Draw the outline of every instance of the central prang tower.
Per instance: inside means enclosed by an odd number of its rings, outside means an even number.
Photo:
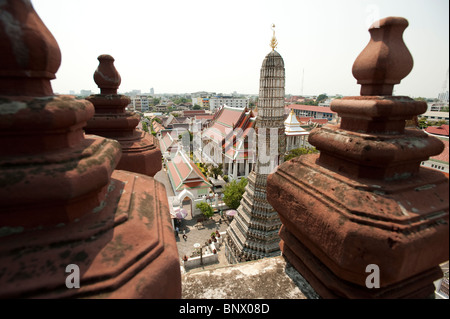
[[[231,263],[235,263],[280,255],[279,243],[280,239],[278,234],[281,224],[278,214],[267,201],[266,187],[268,175],[282,162],[285,151],[284,116],[285,78],[284,62],[280,54],[276,51],[277,42],[274,31],[271,43],[272,50],[265,58],[262,64],[260,76],[260,86],[258,104],[258,110],[256,122],[256,162],[248,178],[248,184],[235,217],[227,231],[226,250],[227,259]]]

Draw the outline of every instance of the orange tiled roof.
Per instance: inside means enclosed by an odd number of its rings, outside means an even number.
[[[438,135],[449,136],[449,125],[441,125],[440,127],[432,126],[428,127],[425,129],[427,133],[434,134]]]

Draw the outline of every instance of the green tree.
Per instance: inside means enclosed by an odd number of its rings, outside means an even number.
[[[143,131],[148,132],[149,132],[148,125],[146,122],[142,122],[142,127]]]
[[[159,104],[161,100],[160,98],[153,98],[152,101],[153,106],[155,106]]]
[[[422,117],[418,119],[418,124],[420,129],[423,129],[428,127],[429,126],[426,118],[424,117]]]
[[[288,161],[293,158],[306,154],[309,154],[318,153],[317,149],[315,148],[297,148],[291,150],[285,155],[284,160],[284,161]]]
[[[205,202],[201,202],[197,204],[196,203],[196,208],[200,209],[205,218],[209,218],[213,216],[214,215],[214,211],[212,207],[208,204]]]
[[[222,175],[223,173],[223,164],[219,164],[217,167],[211,166],[209,169],[211,175],[216,179],[218,178],[218,175]]]
[[[245,186],[248,184],[248,180],[246,178],[242,178],[238,183],[235,179],[229,183],[225,185],[223,194],[224,194],[223,200],[226,205],[230,208],[232,209],[236,209],[239,207],[240,203],[241,200],[245,190]]]
[[[153,118],[152,119],[152,123],[154,121],[160,123],[158,124],[162,124],[162,122],[160,118],[155,117]]]
[[[326,100],[327,98],[328,100],[328,96],[325,94],[321,94],[317,97],[316,102],[317,104],[321,102]]]
[[[193,110],[200,110],[201,108],[201,106],[197,104],[196,103],[193,107]]]

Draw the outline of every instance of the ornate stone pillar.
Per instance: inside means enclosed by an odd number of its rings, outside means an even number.
[[[417,101],[405,96],[392,96],[393,85],[397,84],[412,70],[413,60],[401,36],[408,24],[407,20],[397,17],[389,17],[379,21],[370,28],[371,40],[355,61],[352,72],[361,86],[361,96],[333,100],[331,107],[342,119],[340,125],[328,125],[310,132],[309,142],[319,150],[320,154],[304,155],[283,164],[269,177],[267,191],[269,203],[278,211],[283,225],[280,230],[281,248],[284,255],[323,298],[424,298],[435,295],[433,281],[442,276],[439,264],[447,260],[449,255],[449,216],[448,179],[441,173],[420,167],[420,162],[438,154],[444,149],[443,142],[416,129],[405,129],[405,121],[426,111],[426,103]],[[367,282],[373,265],[379,268],[379,288],[373,288]]]
[[[71,96],[54,96],[50,82],[59,68],[61,56],[57,42],[35,12],[30,1],[4,0],[0,5],[0,141],[0,298],[181,298],[181,278],[176,243],[173,235],[164,186],[150,177],[125,171],[113,171],[122,155],[118,141],[84,134],[83,128],[94,113],[94,107],[89,101],[76,99]],[[79,278],[79,286],[74,286]]]
[[[92,95],[87,98],[95,107],[95,116],[89,120],[85,129],[86,133],[98,135],[118,140],[122,148],[122,157],[116,168],[153,176],[162,168],[161,157],[161,151],[156,145],[155,138],[149,133],[136,129],[141,117],[134,112],[129,112],[125,111],[125,107],[130,103],[129,97],[117,94],[117,90],[121,82],[121,78],[114,66],[114,57],[105,54],[98,57],[99,65],[94,74],[94,80],[100,89],[100,94]]]

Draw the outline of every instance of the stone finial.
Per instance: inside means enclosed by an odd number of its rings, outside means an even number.
[[[120,75],[116,69],[114,65],[114,59],[111,55],[103,54],[98,57],[99,65],[94,73],[94,80],[100,89],[102,94],[117,94],[117,90],[120,85],[121,81]]]
[[[36,97],[49,96],[53,95],[50,80],[55,78],[55,74],[59,67],[61,62],[61,55],[59,47],[54,37],[44,24],[35,11],[30,1],[0,1],[0,41],[1,45],[0,56],[0,96],[32,96]]]
[[[136,128],[140,121],[140,117],[137,113],[126,111],[126,107],[132,102],[128,96],[117,94],[117,90],[121,82],[121,77],[113,64],[115,60],[111,55],[105,54],[98,56],[99,64],[94,74],[94,80],[102,92],[85,98],[95,106],[95,116],[87,122],[85,129],[86,133],[105,137],[117,140],[121,144],[122,152],[122,156],[116,168],[116,169],[129,171],[143,174],[153,176],[162,168],[161,157],[161,152],[153,136]]]
[[[360,94],[363,96],[372,95],[380,95],[385,96],[392,95],[394,85],[399,84],[401,80],[409,74],[413,66],[413,58],[403,40],[402,36],[404,31],[408,25],[408,21],[401,17],[388,17],[374,23],[369,29],[371,37],[370,41],[354,62],[352,70],[354,76],[357,80],[357,83],[362,85]]]
[[[360,96],[335,99],[330,108],[341,116],[340,124],[329,124],[310,132],[308,142],[319,150],[319,154],[304,155],[282,164],[267,179],[267,200],[278,212],[283,225],[279,231],[281,252],[323,298],[428,298],[434,295],[434,281],[443,276],[439,264],[449,259],[449,217],[448,178],[439,171],[421,167],[422,162],[443,151],[444,145],[440,140],[414,128],[405,128],[406,121],[426,111],[426,103],[403,96],[392,96],[393,85],[397,83],[411,71],[412,59],[400,36],[408,23],[404,18],[387,18],[379,21],[379,28],[371,27],[372,40],[354,63],[353,72],[362,87]],[[378,290],[368,286],[368,265],[376,265],[380,271]]]

